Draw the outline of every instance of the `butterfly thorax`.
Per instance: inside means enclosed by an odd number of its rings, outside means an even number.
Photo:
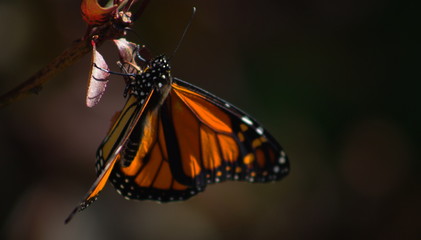
[[[144,71],[144,72],[136,76],[129,85],[130,95],[135,95],[138,99],[140,104],[143,104],[153,90],[160,92],[164,95],[168,94],[169,88],[172,82],[172,78],[170,72],[171,68],[166,57],[164,55],[160,55],[152,60],[148,65]]]

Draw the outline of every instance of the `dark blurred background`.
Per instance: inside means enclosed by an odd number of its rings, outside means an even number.
[[[208,90],[242,108],[262,122],[282,144],[290,158],[292,171],[283,181],[272,184],[225,183],[209,186],[205,192],[185,202],[165,204],[143,201],[125,201],[109,184],[96,203],[74,218],[70,224],[64,225],[64,219],[87,191],[95,177],[94,167],[96,150],[106,133],[112,115],[122,107],[124,86],[120,77],[113,77],[99,105],[89,110],[84,103],[90,60],[89,54],[47,83],[38,96],[31,96],[0,110],[0,163],[1,171],[0,230],[2,239],[300,239],[421,239],[420,142],[421,133],[420,78],[420,38],[415,37],[420,28],[419,5],[402,1],[329,1],[302,0],[296,1],[232,1],[152,0],[145,13],[134,25],[139,38],[131,34],[127,39],[147,45],[155,54],[172,53],[191,14],[192,7],[197,5],[198,11],[190,30],[172,62],[174,75]],[[0,92],[4,93],[23,81],[59,54],[74,40],[84,35],[85,25],[80,16],[79,1],[69,0],[0,0]],[[109,42],[99,49],[113,70],[118,70],[115,64],[117,50]]]

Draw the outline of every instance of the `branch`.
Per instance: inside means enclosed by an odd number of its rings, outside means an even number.
[[[40,92],[43,84],[67,67],[75,62],[91,50],[91,46],[89,41],[80,39],[73,42],[71,46],[47,65],[29,78],[27,80],[10,91],[1,96],[0,97],[0,108],[5,106],[13,102],[21,99],[26,96],[30,94],[36,94]]]

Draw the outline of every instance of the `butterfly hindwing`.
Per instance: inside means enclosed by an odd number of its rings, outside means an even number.
[[[131,163],[127,166],[121,165],[116,165],[109,179],[116,189],[118,193],[129,199],[148,200],[152,200],[164,202],[179,200],[184,200],[205,189],[199,186],[182,184],[179,180],[174,177],[174,172],[177,174],[171,167],[170,161],[177,161],[177,155],[172,152],[176,143],[172,142],[170,135],[171,133],[168,120],[165,116],[165,107],[152,109],[144,113],[144,115],[137,124],[129,138],[126,144],[123,159]]]

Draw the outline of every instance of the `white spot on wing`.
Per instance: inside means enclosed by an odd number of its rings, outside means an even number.
[[[259,135],[263,135],[264,129],[262,127],[258,127],[256,130],[256,131]]]
[[[253,124],[253,123],[247,116],[243,116],[241,119],[243,122],[250,126],[254,125]]]
[[[279,163],[281,164],[285,164],[286,160],[287,159],[283,156],[282,155],[279,159]]]

